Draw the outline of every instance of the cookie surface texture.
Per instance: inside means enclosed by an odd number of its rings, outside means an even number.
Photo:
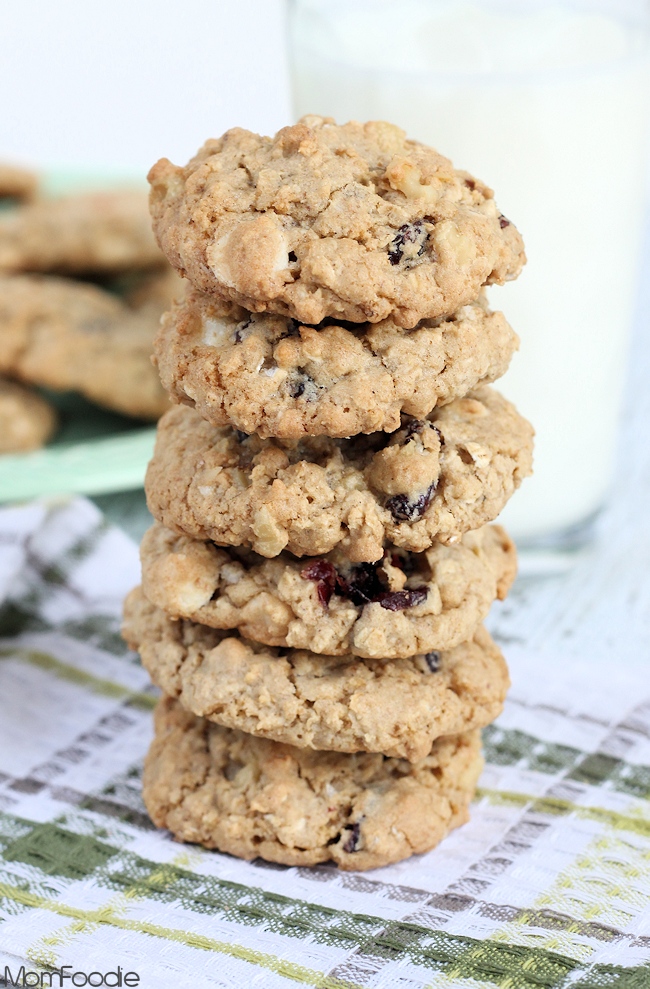
[[[224,545],[245,546],[270,559],[286,549],[297,556],[316,556],[339,547],[353,563],[381,560],[386,542],[416,553],[426,550],[436,541],[449,542],[495,518],[520,483],[531,472],[532,428],[495,389],[484,387],[433,411],[425,420],[405,419],[403,428],[391,436],[381,433],[348,441],[323,437],[294,442],[267,440],[207,424],[196,411],[179,405],[169,410],[160,421],[154,455],[147,472],[146,487],[149,508],[155,518],[178,533]]]
[[[419,320],[452,313],[477,297],[482,285],[516,278],[525,260],[520,234],[497,208],[490,190],[432,149],[407,138],[401,129],[383,122],[336,124],[330,119],[310,115],[270,139],[238,128],[206,143],[184,169],[162,158],[150,171],[150,203],[156,236],[169,261],[200,290],[232,300],[252,312],[271,311],[316,325],[326,318],[377,322],[391,315],[400,326],[413,327]]]
[[[495,598],[504,598],[516,574],[516,555],[513,543],[501,527],[494,525],[467,534],[455,546],[436,545],[422,554],[411,554],[388,546],[381,562],[352,566],[340,552],[300,561],[286,553],[269,561],[253,553],[220,549],[213,544],[178,536],[156,523],[144,536],[141,546],[143,591],[150,600],[173,617],[182,617],[219,629],[238,629],[242,635],[268,645],[297,648],[330,655],[352,654],[366,658],[401,658],[452,647],[470,638],[487,614]]]
[[[123,634],[130,646],[139,651],[146,670],[165,693],[178,699],[185,709],[219,724],[301,747],[347,752],[368,751],[415,760],[425,757],[435,738],[485,726],[500,713],[509,682],[505,660],[485,630],[479,629],[472,640],[453,649],[400,660],[363,660],[353,656],[331,657],[303,650],[282,650],[257,644],[230,632],[222,632],[185,620],[175,621],[148,602],[139,588],[126,601]]]
[[[288,865],[310,865],[331,860],[346,870],[375,868],[436,846],[449,831],[468,820],[468,808],[482,765],[478,732],[441,739],[417,765],[375,754],[343,754],[298,749],[223,728],[188,713],[173,699],[164,698],[155,712],[155,737],[145,761],[142,796],[155,825],[169,829],[179,839],[218,849],[249,860],[257,857]]]
[[[380,430],[393,431],[399,427],[401,412],[423,419],[435,406],[444,404],[504,374],[519,341],[500,313],[491,313],[482,300],[461,308],[450,319],[421,321],[414,329],[404,330],[390,318],[376,324],[329,324],[313,328],[276,314],[252,314],[235,305],[190,290],[185,300],[164,316],[154,347],[162,382],[174,401],[194,406],[203,418],[215,425],[231,425],[248,433],[290,439],[323,435],[343,437]]]

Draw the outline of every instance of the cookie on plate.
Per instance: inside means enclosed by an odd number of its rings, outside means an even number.
[[[272,313],[250,314],[238,306],[192,290],[162,320],[154,347],[162,382],[174,401],[194,406],[203,418],[218,426],[227,425],[266,437],[294,438],[323,435],[344,437],[381,430],[390,432],[399,428],[401,412],[422,418],[435,408],[503,375],[519,342],[501,313],[491,313],[483,299],[463,307],[450,318],[421,321],[414,329],[404,330],[391,317],[380,322],[342,325],[334,322],[315,328]]]
[[[109,274],[160,266],[164,261],[153,237],[145,194],[136,189],[76,194],[54,199],[41,199],[0,215],[0,272],[50,272],[62,274]]]
[[[261,645],[232,633],[221,632],[187,620],[174,620],[149,602],[138,587],[125,601],[123,637],[138,652],[153,681],[167,694],[178,698],[185,709],[222,725],[297,746],[345,752],[371,751],[415,761],[425,756],[436,738],[488,725],[500,713],[509,684],[508,671],[501,653],[483,627],[477,630],[473,639],[450,650],[431,652],[406,659],[365,660],[352,656],[325,656],[305,650],[284,650]]]
[[[167,265],[161,268],[141,273],[136,278],[132,285],[128,286],[125,295],[126,302],[134,309],[140,312],[148,311],[155,315],[157,321],[171,307],[174,300],[184,295],[186,283],[173,268]]]
[[[29,170],[6,162],[0,162],[0,199],[10,199],[20,201],[28,200],[34,197],[38,186],[37,176]]]
[[[516,278],[525,260],[521,236],[495,205],[492,191],[429,147],[407,138],[401,129],[383,122],[335,124],[331,118],[308,116],[269,139],[239,128],[206,143],[184,169],[162,158],[149,172],[151,208],[156,236],[169,261],[202,291],[231,299],[253,312],[272,311],[315,325],[330,316],[345,320],[377,322],[391,315],[400,326],[411,327],[423,319],[451,313],[476,298],[482,285]]]
[[[59,390],[76,390],[100,405],[133,416],[155,419],[170,406],[150,359],[153,338],[158,321],[149,314],[134,312],[121,300],[96,286],[51,276],[31,275],[0,275],[0,372],[27,382]]]
[[[212,724],[188,713],[175,701],[166,697],[158,704],[155,715],[155,737],[144,763],[143,798],[154,823],[171,831],[180,840],[198,843],[250,860],[257,857],[288,865],[309,865],[332,860],[345,870],[376,868],[435,847],[451,829],[464,823],[482,766],[479,735],[476,731],[439,740],[422,760],[415,764],[375,754],[316,752],[261,739]]]
[[[298,556],[318,556],[339,547],[353,563],[381,560],[386,542],[414,552],[426,551],[436,540],[447,543],[495,518],[524,477],[531,473],[532,428],[496,390],[484,387],[433,411],[426,420],[404,419],[404,427],[391,436],[381,433],[348,441],[320,437],[291,442],[260,438],[207,424],[196,411],[182,406],[172,407],[160,420],[154,455],[146,475],[148,505],[155,518],[174,531],[221,544],[250,547],[262,556],[273,557],[286,549]]]
[[[57,417],[54,408],[39,395],[17,384],[0,379],[0,454],[24,452],[40,448],[50,439],[56,429]]]
[[[157,523],[145,535],[140,546],[143,590],[148,599],[174,617],[183,617],[217,629],[238,629],[241,634],[266,645],[297,648],[330,655],[352,654],[366,658],[398,658],[450,648],[471,637],[497,597],[504,599],[517,571],[515,546],[500,526],[491,525],[467,534],[454,546],[438,544],[417,555],[388,546],[381,561],[354,565],[338,550],[325,557],[299,560],[286,552],[269,561],[249,551],[218,549],[214,544],[177,535]]]

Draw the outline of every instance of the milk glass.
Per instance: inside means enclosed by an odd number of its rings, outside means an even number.
[[[445,0],[292,0],[289,15],[295,112],[333,115],[338,121],[384,119],[399,124],[410,136],[430,144],[495,188],[499,209],[516,223],[526,242],[528,264],[517,282],[489,290],[491,305],[502,309],[522,341],[508,374],[497,384],[536,428],[535,471],[501,516],[522,545],[572,546],[582,538],[610,490],[622,398],[628,334],[633,313],[646,194],[646,138],[648,114],[648,5],[643,2],[575,0],[554,3]]]

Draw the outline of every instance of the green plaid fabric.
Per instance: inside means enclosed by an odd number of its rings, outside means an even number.
[[[511,662],[514,685],[503,716],[484,735],[486,765],[470,822],[428,855],[365,874],[345,874],[332,867],[284,868],[183,846],[150,825],[139,794],[142,759],[150,739],[155,692],[135,656],[127,652],[118,634],[121,599],[140,578],[136,547],[85,499],[0,511],[0,974],[56,972],[64,964],[79,972],[135,971],[144,987],[286,987],[298,984],[326,989],[414,989],[446,987],[481,989],[647,989],[650,985],[650,680],[647,663],[650,636],[650,594],[630,561],[646,564],[649,536],[636,528],[562,579],[520,586],[493,617],[492,628]]]

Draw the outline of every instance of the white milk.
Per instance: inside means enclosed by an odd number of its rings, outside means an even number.
[[[645,198],[645,151],[647,110],[646,38],[643,27],[569,5],[440,2],[423,0],[352,2],[305,0],[294,8],[291,25],[296,112],[330,114],[338,120],[383,118],[399,124],[412,136],[432,145],[494,187],[499,208],[514,221],[524,236],[529,263],[517,282],[490,290],[492,305],[502,309],[521,338],[521,350],[500,386],[536,427],[535,472],[502,515],[515,536],[526,539],[557,533],[588,518],[602,503],[611,482],[626,353],[626,340],[631,320]]]

